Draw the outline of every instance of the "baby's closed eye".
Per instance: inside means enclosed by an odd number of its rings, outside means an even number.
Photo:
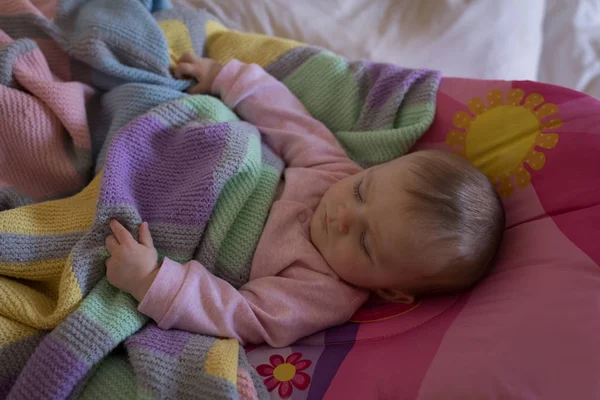
[[[362,185],[363,179],[361,178],[354,183],[353,188],[354,195],[358,202],[363,203],[364,201],[364,199],[361,193],[361,189],[360,191]]]
[[[367,232],[366,233],[366,230],[362,232],[360,238],[360,243],[361,249],[366,256],[370,259],[371,259],[371,255],[368,248],[367,248],[365,240]]]

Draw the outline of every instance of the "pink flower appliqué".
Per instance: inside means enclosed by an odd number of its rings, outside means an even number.
[[[292,384],[299,390],[306,390],[310,383],[310,376],[302,371],[308,368],[313,363],[309,360],[300,360],[303,354],[296,352],[289,355],[286,360],[279,354],[272,355],[269,359],[271,365],[265,364],[260,365],[255,369],[261,377],[269,377],[263,381],[269,392],[270,392],[279,386],[278,394],[282,399],[288,398],[292,395],[293,389]]]

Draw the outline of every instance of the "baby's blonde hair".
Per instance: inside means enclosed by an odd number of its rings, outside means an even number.
[[[502,203],[494,187],[483,173],[462,157],[446,152],[434,150],[413,153],[413,163],[410,168],[415,177],[414,184],[405,189],[416,200],[413,207],[422,229],[428,252],[443,254],[444,264],[435,275],[431,276],[418,287],[412,288],[414,296],[436,295],[460,292],[471,288],[490,271],[501,243],[505,227],[505,215]]]

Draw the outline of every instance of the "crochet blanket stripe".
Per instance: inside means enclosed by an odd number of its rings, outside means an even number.
[[[403,155],[432,124],[439,73],[366,62],[350,62],[330,52],[291,41],[228,30],[202,10],[171,8],[168,1],[89,0],[51,1],[1,0],[0,5],[0,299],[0,396],[11,398],[223,398],[265,398],[268,394],[237,342],[178,331],[162,331],[137,312],[134,299],[106,283],[103,262],[108,255],[103,245],[109,218],[117,218],[136,235],[139,222],[148,220],[160,254],[182,262],[194,258],[237,288],[247,281],[253,253],[265,221],[284,164],[260,139],[260,133],[211,96],[187,96],[182,92],[191,82],[173,79],[168,69],[185,50],[226,62],[232,58],[258,63],[287,85],[314,115],[330,127],[351,157],[366,167]]]

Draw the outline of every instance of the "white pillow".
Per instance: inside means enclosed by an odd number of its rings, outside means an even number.
[[[423,67],[441,70],[445,76],[451,76],[490,79],[536,79],[542,42],[542,25],[544,10],[544,0],[512,0],[490,1],[448,0],[319,0],[297,1],[257,0],[174,0],[174,4],[183,3],[205,8],[231,28],[289,38],[326,48],[352,59],[364,58],[380,62],[388,62],[409,67]]]
[[[548,0],[546,16],[544,27],[544,43],[540,66],[540,80],[585,92],[600,99],[600,0]]]

